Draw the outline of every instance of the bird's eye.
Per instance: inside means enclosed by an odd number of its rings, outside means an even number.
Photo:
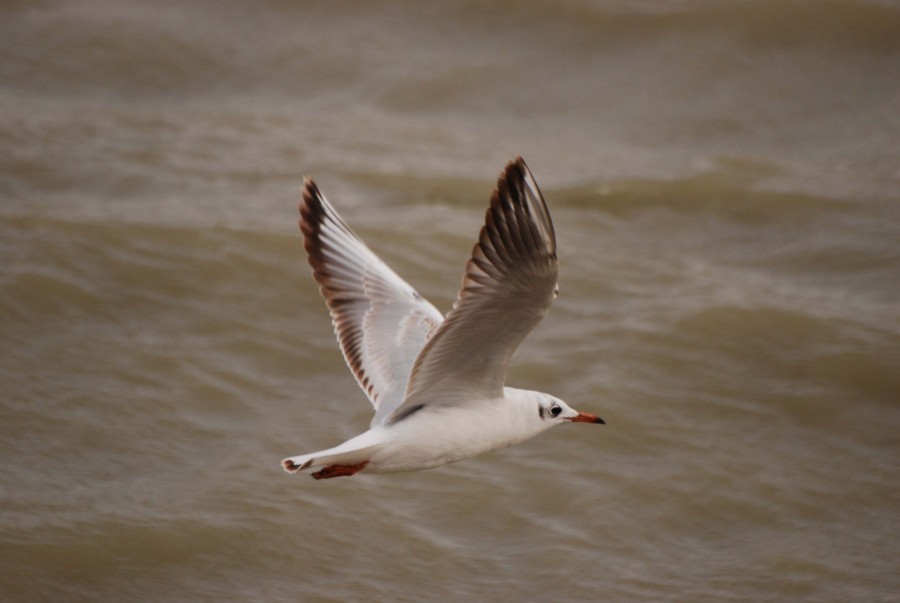
[[[557,417],[562,411],[561,407],[557,405],[553,405],[550,410],[550,412],[553,417]]]

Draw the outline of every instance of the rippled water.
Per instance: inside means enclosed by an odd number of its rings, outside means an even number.
[[[0,462],[0,599],[7,601],[359,600],[610,601],[897,601],[900,590],[900,437],[900,113],[900,9],[891,1],[598,2],[295,3],[12,3],[0,9]],[[372,411],[344,365],[305,259],[296,221],[297,189],[308,172],[370,246],[441,310],[450,308],[498,171],[515,153],[524,155],[548,199],[560,244],[561,296],[514,358],[510,384],[547,391],[608,420],[606,427],[565,426],[513,448],[431,471],[318,481],[281,472],[280,458],[334,445],[366,428]]]

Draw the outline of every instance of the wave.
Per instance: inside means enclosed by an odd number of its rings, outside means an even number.
[[[894,56],[900,48],[896,31],[900,10],[896,3],[860,0],[772,0],[660,2],[588,1],[580,2],[449,2],[428,6],[413,2],[369,2],[347,11],[341,3],[287,3],[275,0],[257,4],[197,2],[148,9],[141,3],[88,2],[35,9],[5,8],[3,72],[23,89],[38,93],[57,91],[92,97],[113,93],[129,98],[192,98],[228,94],[264,93],[299,99],[335,86],[351,86],[368,81],[375,87],[380,69],[390,69],[391,57],[402,48],[432,43],[464,58],[467,44],[484,52],[490,32],[498,33],[515,47],[530,38],[566,54],[609,56],[663,42],[716,44],[716,52],[733,56],[736,62],[749,53],[770,54],[798,50]],[[367,43],[363,37],[374,23],[389,42]],[[483,82],[477,64],[467,76],[475,86]]]

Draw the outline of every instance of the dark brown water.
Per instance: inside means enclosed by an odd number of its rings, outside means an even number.
[[[11,3],[0,11],[0,601],[660,601],[900,601],[900,112],[900,6],[874,1],[600,2],[291,3]],[[336,444],[366,428],[372,412],[341,359],[325,310],[306,266],[296,220],[297,189],[308,172],[374,250],[441,310],[450,308],[498,171],[515,153],[524,155],[547,196],[561,247],[561,297],[513,360],[510,384],[547,391],[608,420],[606,427],[563,426],[515,448],[427,472],[317,482],[281,472],[280,458]]]

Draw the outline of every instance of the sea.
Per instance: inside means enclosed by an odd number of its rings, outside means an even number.
[[[0,5],[0,600],[7,602],[395,602],[900,601],[900,3],[893,0],[575,0],[317,1],[295,0],[10,0]],[[280,459],[335,445],[367,429],[373,410],[344,364],[297,229],[299,188],[308,174],[369,247],[444,313],[451,308],[499,172],[517,154],[526,158],[556,223],[561,296],[513,357],[507,384],[551,393],[608,424],[560,426],[517,446],[428,471],[316,481],[282,471]]]

